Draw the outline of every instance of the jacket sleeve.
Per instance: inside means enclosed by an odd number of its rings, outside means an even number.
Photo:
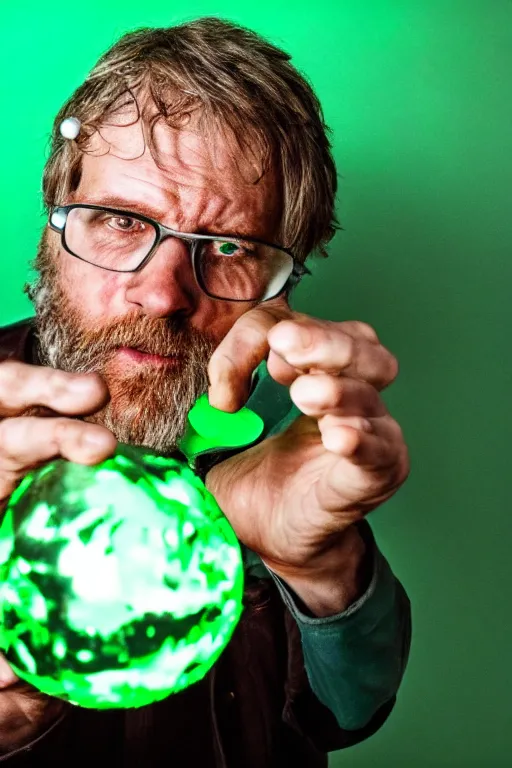
[[[329,751],[350,746],[370,736],[383,724],[393,707],[409,654],[411,627],[410,605],[405,591],[376,545],[369,525],[364,522],[364,535],[373,549],[373,572],[370,584],[365,594],[342,613],[324,619],[307,616],[301,609],[293,593],[281,579],[269,571],[277,586],[287,610],[286,623],[288,642],[288,676],[284,719],[293,727],[308,735],[319,749]]]

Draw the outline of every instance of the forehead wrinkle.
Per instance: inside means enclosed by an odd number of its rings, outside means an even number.
[[[75,198],[77,202],[89,202],[139,212],[174,229],[191,232],[238,234],[269,240],[276,225],[276,199],[271,174],[256,184],[243,183],[236,166],[231,164],[214,168],[206,162],[202,168],[194,165],[203,148],[196,135],[191,142],[179,142],[181,149],[193,150],[194,178],[182,179],[174,164],[161,167],[149,153],[133,160],[111,157],[84,157],[83,177]],[[79,190],[83,182],[84,194]]]
[[[153,127],[153,140],[156,151],[156,157],[148,147],[142,158],[149,164],[149,174],[157,173],[173,184],[191,189],[202,189],[206,186],[211,192],[223,194],[223,181],[228,177],[230,186],[235,186],[242,190],[246,183],[228,146],[223,142],[220,133],[214,140],[208,141],[204,134],[192,128],[178,130],[169,126],[165,121],[159,120]]]
[[[231,195],[218,193],[213,195],[210,190],[204,188],[199,196],[195,195],[192,200],[188,201],[185,195],[181,194],[179,210],[182,214],[180,225],[183,231],[195,231],[203,233],[233,234],[239,236],[262,238],[269,235],[269,225],[273,223],[266,214],[266,207],[264,203],[264,197],[261,192],[257,193],[247,190],[247,196],[244,200],[243,194]]]

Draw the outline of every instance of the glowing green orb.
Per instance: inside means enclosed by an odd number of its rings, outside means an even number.
[[[226,647],[242,611],[243,569],[239,545],[234,532],[206,487],[184,462],[121,445],[114,456],[93,468],[58,459],[27,475],[11,498],[0,531],[0,645],[17,674],[44,692],[82,706],[96,708],[137,707],[163,698],[201,679]]]

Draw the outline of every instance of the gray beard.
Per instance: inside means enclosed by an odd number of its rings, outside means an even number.
[[[35,324],[39,356],[42,364],[61,370],[80,373],[99,372],[107,382],[111,397],[107,405],[95,414],[83,418],[87,421],[104,425],[113,433],[119,442],[147,447],[165,455],[173,453],[186,429],[188,413],[196,399],[208,389],[207,364],[216,345],[213,339],[172,318],[155,319],[144,316],[133,317],[130,321],[134,334],[123,325],[109,326],[108,334],[101,336],[101,329],[90,330],[83,327],[83,322],[59,288],[58,275],[53,265],[41,270],[38,278],[25,289],[34,304],[36,315]],[[111,367],[117,346],[138,346],[129,342],[131,338],[141,344],[141,340],[150,341],[153,349],[162,354],[180,353],[180,360],[172,368],[157,368],[153,366],[134,366],[134,370],[121,375]]]

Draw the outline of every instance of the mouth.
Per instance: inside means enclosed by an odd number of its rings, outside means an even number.
[[[121,347],[118,350],[119,355],[124,358],[127,358],[133,362],[140,363],[146,363],[156,365],[176,365],[181,358],[181,355],[172,355],[166,356],[155,353],[143,348]]]

